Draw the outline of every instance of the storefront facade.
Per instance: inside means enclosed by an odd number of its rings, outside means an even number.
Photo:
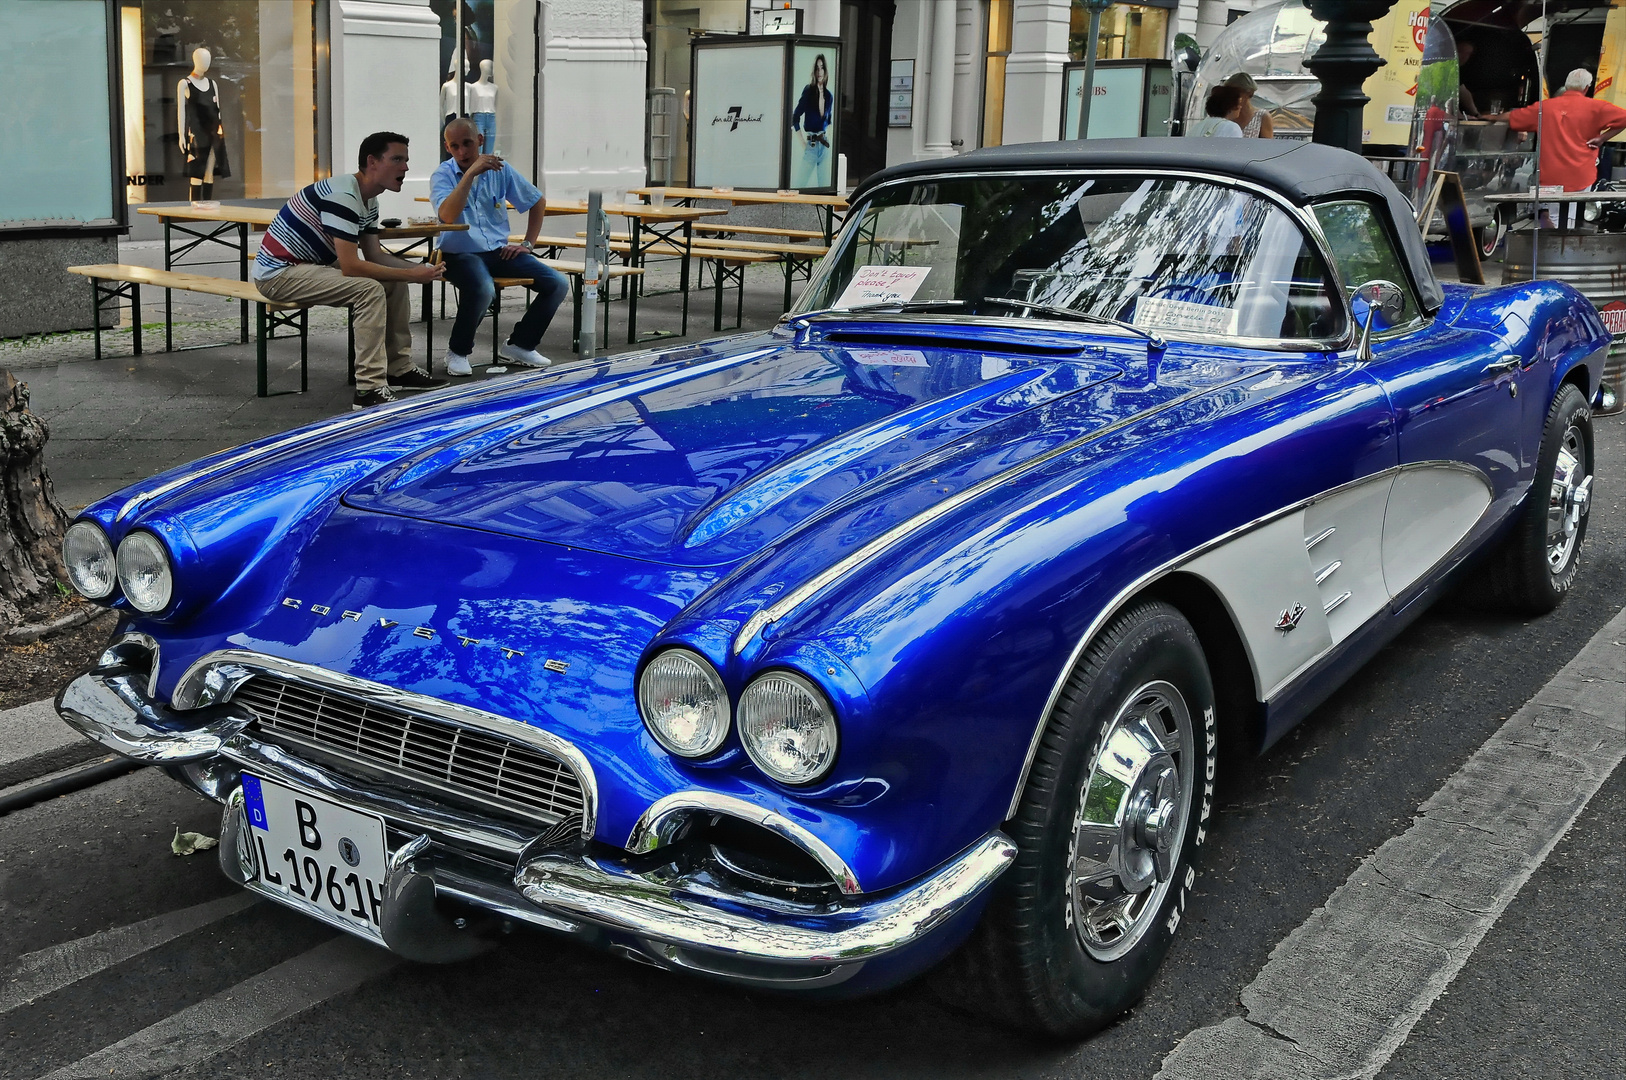
[[[413,166],[402,193],[382,196],[382,216],[406,219],[427,215],[428,176],[441,157],[441,130],[450,115],[470,115],[488,136],[488,146],[534,178],[552,200],[578,199],[595,189],[615,194],[654,180],[681,184],[688,176],[691,42],[699,35],[751,34],[798,11],[801,34],[841,40],[835,91],[841,136],[834,181],[847,186],[890,164],[1005,143],[1054,139],[1060,122],[1064,66],[1084,53],[1088,17],[1081,0],[508,0],[54,0],[51,8],[97,25],[97,35],[78,35],[80,48],[101,48],[100,67],[81,66],[75,88],[95,90],[98,112],[47,97],[6,124],[18,146],[34,126],[86,132],[100,164],[74,174],[105,176],[97,209],[44,206],[36,189],[61,193],[62,185],[16,173],[0,202],[0,237],[16,243],[26,230],[15,223],[73,211],[74,261],[112,261],[78,250],[93,241],[111,243],[127,229],[156,236],[154,220],[134,213],[143,205],[207,199],[276,205],[311,181],[354,168],[356,146],[369,131],[394,130],[410,138]],[[1167,58],[1181,33],[1205,43],[1256,0],[1142,0],[1114,5],[1104,16],[1098,56]],[[0,16],[18,22],[9,49],[30,63],[52,64],[35,3],[0,0]],[[7,334],[84,325],[87,305],[72,305],[38,325]],[[110,129],[106,137],[83,120],[97,114]],[[28,73],[12,65],[25,90]]]

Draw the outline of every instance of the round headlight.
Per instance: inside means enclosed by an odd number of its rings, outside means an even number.
[[[112,593],[117,579],[114,551],[104,531],[93,522],[81,521],[69,527],[64,537],[63,554],[70,582],[78,592],[90,599],[104,599]]]
[[[644,669],[638,685],[638,703],[645,725],[660,744],[674,754],[685,757],[703,757],[716,751],[727,738],[731,717],[728,695],[720,677],[710,663],[698,654],[686,649],[673,648],[659,654]]]
[[[136,609],[148,613],[159,612],[169,605],[173,590],[173,577],[167,552],[162,542],[152,533],[138,530],[130,533],[119,544],[117,555],[118,580],[125,596]]]
[[[788,785],[807,784],[825,775],[834,763],[839,742],[836,719],[823,694],[807,679],[787,671],[771,671],[755,679],[741,695],[739,706],[739,727],[742,744],[753,762],[771,778]]]

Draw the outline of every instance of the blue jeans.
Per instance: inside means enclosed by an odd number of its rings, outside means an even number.
[[[449,339],[449,350],[464,357],[472,354],[476,332],[495,295],[493,276],[509,278],[532,278],[534,297],[522,319],[512,328],[508,339],[510,343],[525,349],[535,349],[560,305],[570,290],[567,278],[528,253],[502,260],[500,249],[478,253],[442,252],[446,278],[458,291],[458,311]]]

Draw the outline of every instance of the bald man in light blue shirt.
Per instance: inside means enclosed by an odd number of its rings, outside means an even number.
[[[530,277],[534,299],[499,351],[500,356],[525,367],[542,368],[550,362],[535,349],[569,289],[568,280],[530,253],[546,209],[539,191],[497,156],[483,153],[484,135],[466,118],[456,118],[445,127],[444,136],[450,159],[441,163],[431,175],[431,200],[443,224],[468,224],[468,231],[444,233],[439,239],[446,279],[457,289],[459,302],[446,357],[447,375],[469,376],[475,335],[495,295],[494,277]],[[509,244],[508,204],[528,215],[524,242]]]

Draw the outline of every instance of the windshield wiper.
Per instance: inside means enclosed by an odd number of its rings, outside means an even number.
[[[1031,311],[1070,319],[1118,326],[1146,339],[1152,347],[1162,350],[1168,346],[1161,336],[1126,321],[1081,310],[1011,298],[989,296],[982,298],[981,303],[1022,309],[1024,313]]]
[[[830,307],[784,316],[787,321],[806,319],[828,315],[862,314],[871,313],[905,313],[915,311],[929,311],[937,308],[962,307],[966,305],[966,301],[957,299],[939,299],[935,300],[886,301],[847,307]]]

